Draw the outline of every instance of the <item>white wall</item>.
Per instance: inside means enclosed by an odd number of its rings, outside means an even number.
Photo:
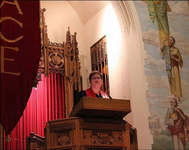
[[[106,34],[107,40],[107,46],[108,58],[109,70],[110,90],[110,94],[113,98],[124,99],[128,99],[131,101],[131,105],[132,113],[126,116],[126,120],[135,127],[137,128],[138,140],[139,149],[151,149],[153,141],[152,134],[151,136],[148,121],[149,111],[148,104],[146,100],[146,91],[148,86],[144,72],[144,61],[146,53],[142,39],[141,29],[137,14],[133,3],[129,1],[130,2],[123,2],[118,7],[118,2],[112,2],[108,5],[91,19],[85,26],[86,48],[87,66],[88,70],[87,74],[89,74],[91,69],[90,47]],[[123,8],[122,12],[120,7]]]
[[[70,5],[67,1],[40,1],[41,3],[41,8],[46,8],[45,15],[45,21],[47,25],[48,32],[48,36],[51,42],[54,42],[61,43],[66,40],[66,33],[68,29],[69,26],[70,28],[71,34],[74,34],[74,32],[77,32],[77,38],[79,51],[80,55],[81,69],[81,73],[83,80],[83,89],[86,89],[88,86],[88,79],[87,81],[88,75],[88,71],[86,52],[86,43],[87,43],[86,39],[87,39],[85,34],[84,25],[80,18],[75,11]]]
[[[138,142],[139,149],[150,149],[152,148],[153,138],[151,133],[150,135],[149,123],[148,125],[149,108],[148,104],[146,100],[146,90],[148,89],[148,85],[146,79],[146,77],[144,71],[144,60],[146,57],[146,52],[144,49],[144,44],[142,40],[141,28],[140,25],[136,10],[132,1],[124,1],[122,2],[111,2],[118,18],[122,34],[123,39],[122,46],[123,51],[126,51],[125,55],[127,56],[127,60],[126,62],[128,65],[127,71],[128,73],[130,87],[130,94],[131,108],[132,112],[129,117],[127,118],[132,120],[131,122],[133,126],[137,128],[137,132]]]
[[[121,47],[122,41],[121,32],[117,18],[113,9],[112,5],[109,3],[106,7],[97,14],[90,20],[85,24],[85,31],[86,51],[85,55],[90,59],[85,60],[87,61],[87,68],[89,68],[87,74],[89,74],[91,70],[91,68],[90,47],[94,44],[106,34],[107,42],[108,63],[109,71],[110,91],[110,95],[115,98],[122,99],[130,99],[129,88],[130,90],[129,83],[129,79],[127,75],[127,71],[126,71],[128,67],[127,58],[125,54],[125,52]]]
[[[66,33],[68,29],[68,27],[70,27],[71,33],[74,34],[74,32],[77,32],[78,42],[82,44],[79,46],[82,46],[83,41],[83,24],[81,20],[77,14],[73,9],[68,2],[64,1],[41,1],[41,8],[46,8],[45,15],[45,21],[47,25],[48,32],[48,36],[51,42],[57,42],[62,43],[60,42],[66,41]]]
[[[88,86],[88,76],[91,70],[90,47],[106,34],[107,40],[107,45],[109,68],[110,88],[111,96],[116,98],[125,99],[130,99],[129,83],[128,72],[127,70],[128,66],[127,59],[124,51],[121,50],[121,32],[119,28],[118,21],[116,17],[112,7],[110,3],[90,20],[84,25],[81,20],[77,14],[69,4],[68,2],[64,1],[41,1],[41,8],[46,8],[45,15],[45,21],[47,25],[48,35],[51,42],[61,43],[66,40],[66,33],[69,26],[72,34],[77,31],[77,37],[78,45],[80,53],[81,69],[81,73],[83,78],[83,87],[85,90]]]

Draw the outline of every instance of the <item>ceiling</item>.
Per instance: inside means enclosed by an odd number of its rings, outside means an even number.
[[[81,19],[84,24],[85,24],[93,17],[101,10],[110,2],[108,1],[68,1],[68,2],[76,12]]]

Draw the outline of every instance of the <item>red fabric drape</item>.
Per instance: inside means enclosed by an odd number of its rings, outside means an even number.
[[[27,103],[29,97],[32,90],[33,82],[35,78],[38,68],[41,51],[40,29],[39,26],[40,19],[39,16],[40,4],[39,0],[31,1],[33,0],[28,1],[18,0],[20,1],[12,0],[0,0],[1,13],[0,34],[0,46],[1,50],[0,55],[0,102],[0,122],[3,126],[7,134],[11,132],[19,120],[22,115]]]
[[[18,123],[11,133],[10,135],[11,141],[9,142],[4,142],[4,149],[20,149],[26,149],[26,137],[30,135],[31,131],[32,132],[41,136],[44,136],[44,129],[46,125],[46,122],[56,119],[65,118],[65,114],[64,87],[64,77],[59,74],[50,74],[49,77],[44,77],[44,75],[42,75],[42,81],[38,82],[37,89],[33,88],[25,110],[24,109],[23,115],[20,119]]]

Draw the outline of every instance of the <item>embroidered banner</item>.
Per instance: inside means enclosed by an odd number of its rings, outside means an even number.
[[[11,132],[19,120],[25,108],[32,89],[33,84],[37,71],[38,67],[38,63],[40,56],[40,37],[39,20],[40,10],[39,1],[5,0],[4,1],[0,0],[1,16],[1,29],[0,33],[1,43],[1,55],[0,60],[1,64],[0,73],[0,81],[1,87],[0,91],[1,96],[0,103],[0,122],[8,135]]]

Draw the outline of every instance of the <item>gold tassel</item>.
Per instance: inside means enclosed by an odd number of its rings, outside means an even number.
[[[6,137],[6,140],[4,141],[9,142],[11,141],[11,139],[8,134]]]

